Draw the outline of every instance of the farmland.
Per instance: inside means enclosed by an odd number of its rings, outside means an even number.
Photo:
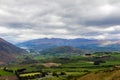
[[[64,58],[60,56],[59,57],[53,56],[48,56],[47,54],[45,58],[45,55],[28,55],[21,57],[23,59],[22,62],[16,64],[12,64],[5,66],[8,70],[13,70],[13,72],[8,72],[3,70],[4,67],[1,67],[0,74],[2,76],[16,76],[15,71],[19,69],[25,69],[22,73],[20,72],[19,76],[22,77],[23,77],[27,76],[26,78],[29,78],[28,76],[32,76],[33,77],[29,77],[32,79],[36,79],[42,78],[42,80],[65,80],[80,79],[78,78],[92,73],[93,73],[97,72],[102,71],[113,68],[113,67],[118,66],[120,65],[120,60],[119,58],[120,54],[118,53],[102,54],[98,54],[94,53],[90,55],[84,55],[86,54],[81,55],[65,57]],[[99,64],[95,64],[96,59],[97,60],[101,62]],[[25,65],[25,62],[28,60],[31,60],[26,63]],[[31,61],[36,61],[35,63]],[[33,76],[36,75],[36,78],[34,77]],[[24,58],[27,57],[27,60]],[[31,57],[35,56],[34,57],[34,58]],[[44,56],[44,58],[42,57]],[[102,63],[101,61],[102,59]],[[62,74],[63,72],[63,76]],[[28,59],[29,58],[31,59]],[[31,63],[28,63],[29,62]]]

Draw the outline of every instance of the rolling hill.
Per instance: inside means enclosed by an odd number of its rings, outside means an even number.
[[[0,39],[0,64],[3,64],[10,61],[16,60],[16,56],[19,55],[24,54],[22,53],[26,53],[26,51],[18,47],[17,47],[14,45],[8,42],[1,38]]]
[[[65,54],[69,55],[80,54],[87,53],[87,51],[78,49],[70,46],[62,46],[58,47],[46,50],[41,51],[40,53],[46,55],[46,54],[53,55],[58,55]]]

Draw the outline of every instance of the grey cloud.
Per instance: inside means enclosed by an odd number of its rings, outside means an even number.
[[[0,34],[1,37],[8,38],[14,41],[15,40],[22,41],[36,38],[49,37],[55,37],[68,38],[75,37],[93,38],[102,39],[96,36],[103,36],[104,39],[108,38],[108,36],[114,34],[113,36],[114,39],[115,37],[114,35],[117,35],[117,38],[120,32],[114,27],[116,26],[120,26],[120,17],[119,13],[120,13],[119,9],[120,5],[120,1],[118,0],[88,0],[41,0],[0,0],[0,29],[4,29],[2,28],[4,27],[6,31],[5,32]],[[7,33],[9,29],[13,29],[8,34]],[[27,36],[32,35],[31,38]],[[17,32],[12,32],[14,30]]]
[[[116,17],[118,18],[108,18],[100,20],[97,20],[87,21],[82,25],[91,26],[95,26],[102,27],[106,27],[107,25],[107,27],[116,25],[120,25],[120,17]]]

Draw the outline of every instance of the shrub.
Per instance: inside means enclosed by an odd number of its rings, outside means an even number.
[[[65,72],[61,72],[60,75],[66,75],[66,73]]]
[[[53,76],[59,77],[58,76],[57,72],[53,72],[52,75]]]

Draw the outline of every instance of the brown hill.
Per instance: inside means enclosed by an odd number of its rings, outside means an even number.
[[[0,64],[3,64],[10,61],[16,60],[15,56],[16,58],[16,55],[19,55],[26,52],[25,50],[21,49],[10,43],[1,38],[0,39]]]
[[[110,70],[102,71],[95,73],[91,73],[84,76],[80,78],[76,79],[77,80],[120,80],[120,68],[118,69],[114,69]]]

